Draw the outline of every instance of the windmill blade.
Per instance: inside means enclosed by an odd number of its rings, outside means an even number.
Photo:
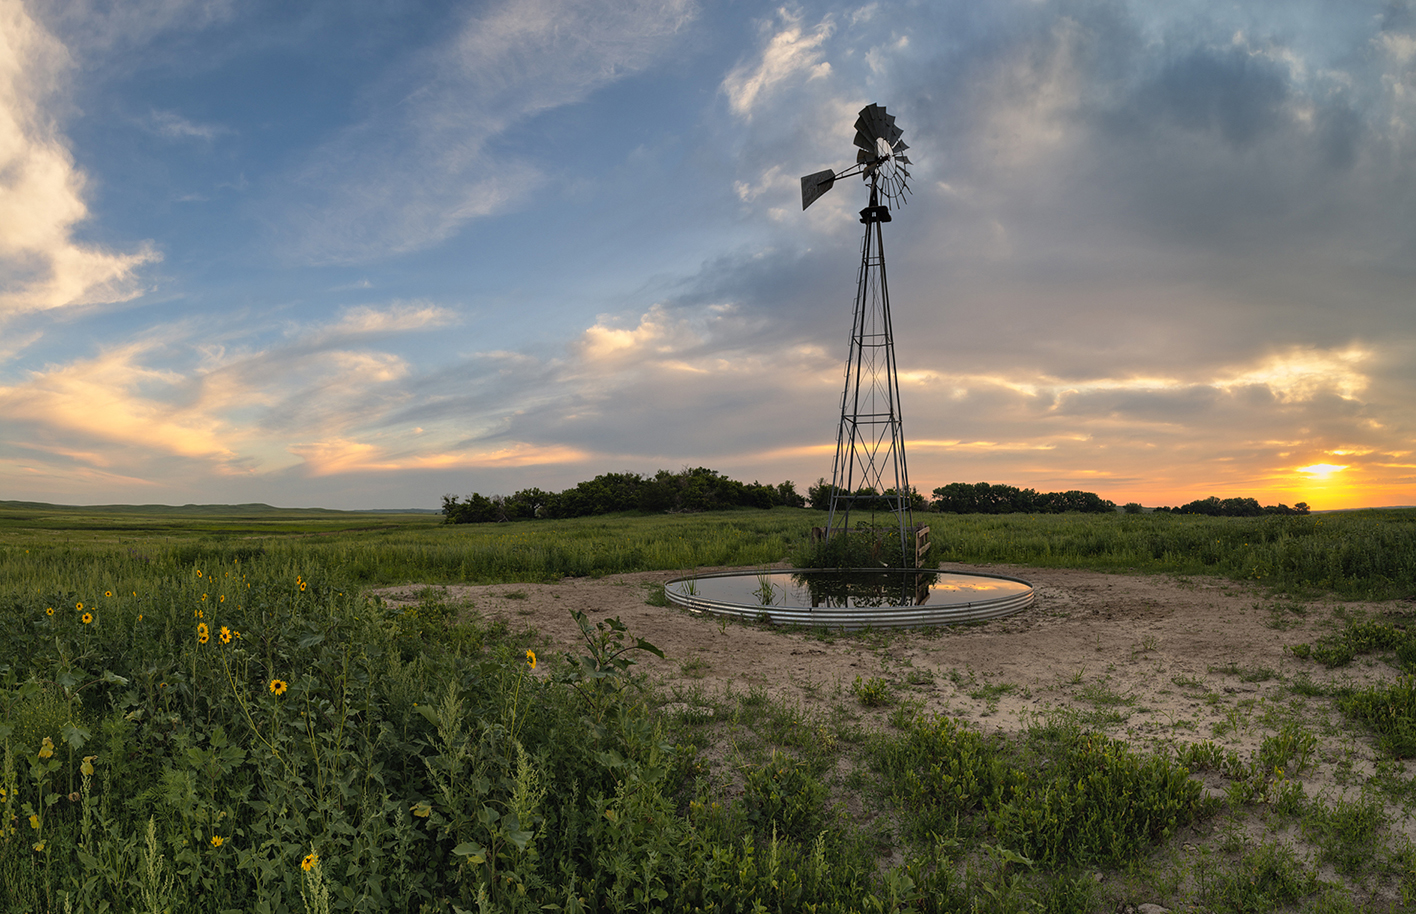
[[[802,205],[803,211],[813,202],[831,189],[834,184],[835,175],[832,170],[829,169],[801,177]]]
[[[887,111],[879,105],[872,103],[861,110],[855,125],[859,134],[865,134],[870,141],[873,148],[875,138],[885,136],[889,124]]]

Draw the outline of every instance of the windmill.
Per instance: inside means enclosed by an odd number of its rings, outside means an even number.
[[[869,507],[873,530],[875,511],[884,503],[894,516],[901,550],[901,567],[916,566],[927,528],[915,528],[913,523],[886,274],[882,225],[891,221],[890,205],[902,206],[909,191],[907,147],[894,117],[874,103],[862,109],[855,124],[856,163],[842,171],[824,170],[801,178],[803,211],[833,187],[838,179],[859,175],[870,186],[869,205],[860,211],[860,222],[865,225],[844,390],[842,398],[827,525],[824,534],[827,540],[849,530],[853,506]]]

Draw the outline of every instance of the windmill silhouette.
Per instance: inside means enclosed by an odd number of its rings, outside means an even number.
[[[803,211],[830,189],[838,179],[858,175],[870,185],[869,205],[860,211],[860,222],[865,225],[844,390],[842,398],[825,539],[849,532],[852,511],[868,510],[870,519],[865,526],[878,538],[887,528],[875,523],[876,513],[889,510],[900,545],[900,567],[914,567],[927,544],[928,527],[914,527],[890,309],[882,226],[892,220],[890,205],[903,206],[908,189],[909,163],[900,127],[882,105],[872,104],[861,110],[855,125],[856,163],[842,171],[824,170],[801,178]]]

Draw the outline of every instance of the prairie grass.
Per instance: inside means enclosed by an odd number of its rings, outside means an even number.
[[[624,515],[480,525],[442,525],[436,516],[307,511],[204,513],[62,510],[0,504],[0,580],[14,587],[39,586],[61,571],[75,590],[113,578],[114,572],[157,564],[171,568],[265,558],[291,566],[337,568],[349,584],[436,583],[504,583],[724,565],[771,565],[807,549],[811,527],[821,525],[824,513],[805,509],[743,510],[685,515]],[[1385,599],[1416,595],[1416,509],[1388,509],[1293,517],[1232,518],[1176,515],[925,515],[942,562],[1000,563],[1217,576],[1256,582],[1285,594],[1328,592],[1350,599]]]
[[[1377,801],[1310,802],[1270,770],[1302,771],[1318,752],[1310,732],[1291,726],[1264,740],[1251,762],[1211,745],[1183,756],[1144,753],[1087,729],[1081,716],[1044,721],[1018,737],[989,736],[946,718],[921,717],[883,677],[860,681],[855,702],[818,714],[780,704],[764,690],[693,702],[694,714],[654,714],[659,697],[634,675],[633,658],[654,648],[612,620],[581,619],[584,645],[572,654],[549,657],[535,633],[483,622],[430,586],[413,607],[395,609],[364,593],[370,583],[503,583],[662,568],[769,564],[788,557],[820,514],[787,509],[673,517],[611,517],[488,526],[444,527],[431,517],[306,512],[62,511],[0,506],[0,910],[507,911],[1092,911],[1117,905],[1092,872],[1139,872],[1171,838],[1219,814],[1184,764],[1215,766],[1227,780],[1232,815],[1264,802],[1301,817],[1322,862],[1360,882],[1370,859],[1381,877],[1407,872],[1411,854],[1389,844]],[[1264,583],[1366,596],[1410,587],[1408,512],[1323,518],[1043,517],[939,518],[948,559],[1245,575],[1249,568],[1273,567]],[[1192,896],[1217,910],[1267,910],[1333,895],[1292,851],[1265,844],[1196,871]],[[1409,738],[1409,694],[1338,695],[1396,747]],[[1282,558],[1343,543],[1352,563],[1289,568]],[[1395,634],[1356,627],[1342,646],[1401,651]],[[861,720],[874,699],[895,698],[890,729],[878,733]],[[1083,697],[1106,708],[1126,701],[1098,685]],[[1391,545],[1393,556],[1355,559]],[[727,766],[710,762],[727,745]]]

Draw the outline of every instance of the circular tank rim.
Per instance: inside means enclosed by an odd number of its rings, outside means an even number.
[[[814,569],[778,568],[722,571],[677,577],[664,584],[664,593],[669,602],[695,613],[709,613],[769,624],[850,630],[869,628],[921,628],[992,620],[1020,612],[1035,604],[1035,590],[1031,582],[1012,576],[982,572],[894,567],[888,568]],[[816,608],[776,606],[715,600],[675,591],[673,585],[693,580],[728,577],[755,577],[765,574],[942,574],[1010,581],[1023,585],[1028,589],[1021,593],[941,606],[835,607]]]

